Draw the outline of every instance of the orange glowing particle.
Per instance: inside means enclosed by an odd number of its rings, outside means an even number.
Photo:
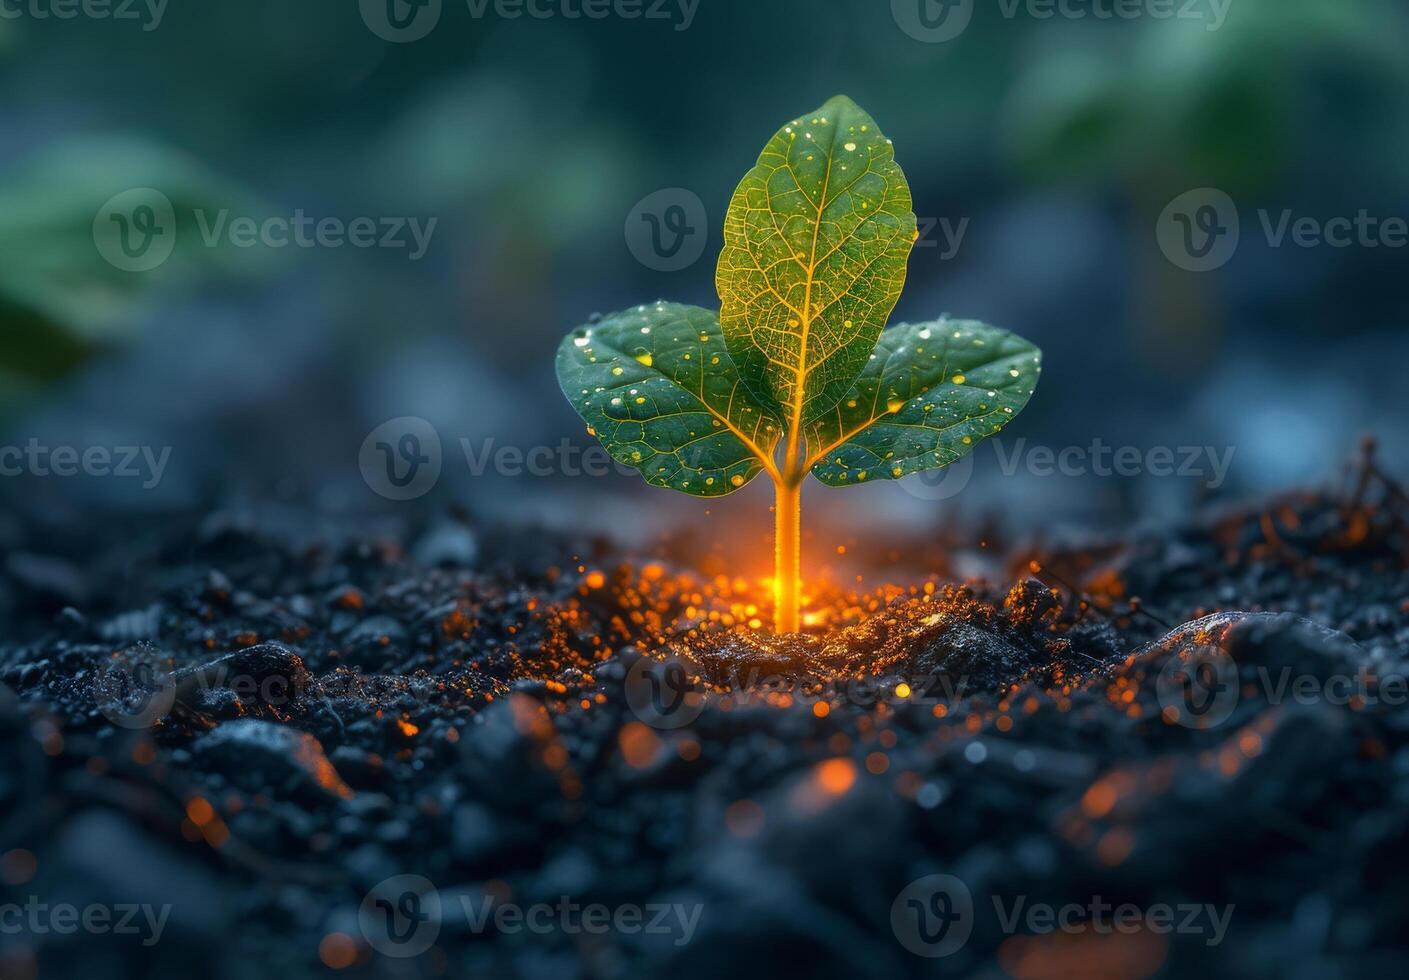
[[[823,790],[833,795],[840,796],[848,792],[854,784],[856,777],[855,764],[848,758],[833,758],[818,764],[814,771],[814,779]]]
[[[872,752],[867,756],[865,764],[868,771],[874,775],[880,775],[887,771],[889,767],[889,758],[884,752]]]
[[[837,545],[836,551],[838,555],[846,555],[846,549],[845,545]]]
[[[403,735],[409,738],[419,734],[420,730],[418,726],[406,720],[398,720],[398,726]]]
[[[587,587],[594,590],[604,588],[606,581],[605,575],[600,571],[594,570],[586,575],[584,580]]]
[[[187,803],[186,812],[188,817],[195,826],[203,827],[210,823],[215,816],[214,809],[208,801],[201,797],[194,797]]]
[[[906,771],[899,774],[895,782],[896,791],[906,798],[913,798],[923,785],[923,780],[916,772]]]
[[[995,725],[998,731],[1005,733],[1011,731],[1013,724],[1012,718],[1006,715],[1002,715],[996,720]]]
[[[223,822],[217,816],[212,823],[201,829],[208,844],[214,848],[220,849],[229,841],[229,832]]]
[[[724,817],[726,826],[731,833],[738,837],[745,838],[756,836],[763,828],[765,820],[764,812],[758,804],[748,799],[742,799],[733,803],[726,809]]]
[[[619,746],[628,765],[634,768],[644,768],[650,765],[656,757],[661,743],[655,732],[641,722],[632,722],[622,727],[618,735]]]
[[[1091,785],[1083,796],[1082,801],[1082,809],[1086,816],[1093,819],[1100,819],[1109,814],[1114,807],[1118,797],[1115,787],[1105,780],[1101,780]]]
[[[936,704],[931,711],[935,718],[945,718],[948,712],[947,706],[943,704]]]
[[[905,699],[909,698],[912,692],[910,686],[906,683],[902,682],[895,687],[895,696],[900,699]]]
[[[339,970],[346,969],[354,964],[357,958],[357,945],[351,937],[343,933],[334,932],[324,937],[319,946],[319,958],[328,969]]]
[[[824,718],[828,716],[830,712],[830,706],[828,702],[824,701],[818,701],[813,704],[812,711],[815,717],[820,718]]]
[[[1128,858],[1134,847],[1134,836],[1128,828],[1122,827],[1116,827],[1106,832],[1101,838],[1097,845],[1097,856],[1100,861],[1108,866],[1115,866],[1124,862]]]
[[[686,738],[680,741],[677,746],[677,752],[681,759],[688,762],[694,761],[700,757],[701,753],[701,747],[699,742],[693,739]]]

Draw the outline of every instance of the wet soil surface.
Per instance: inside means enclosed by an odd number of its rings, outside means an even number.
[[[601,541],[484,528],[466,515],[441,515],[418,527],[316,527],[301,512],[228,510],[75,536],[11,521],[0,579],[0,746],[0,878],[7,903],[139,908],[127,930],[63,929],[46,914],[0,936],[0,977],[270,976],[701,977],[723,976],[1364,977],[1403,973],[1409,905],[1409,533],[1403,493],[1367,469],[1343,486],[1209,515],[1189,525],[1061,546],[1015,545],[987,582],[893,569],[899,584],[857,594],[819,587],[802,637],[770,638],[766,592],[757,584],[696,572],[683,556],[638,561]]]

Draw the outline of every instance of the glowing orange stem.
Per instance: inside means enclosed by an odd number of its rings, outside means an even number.
[[[802,479],[775,480],[775,520],[775,630],[781,634],[799,632],[800,583],[800,503]]]

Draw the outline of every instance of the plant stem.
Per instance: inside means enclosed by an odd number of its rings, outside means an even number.
[[[780,634],[799,632],[800,578],[800,505],[802,478],[775,480],[775,630]]]

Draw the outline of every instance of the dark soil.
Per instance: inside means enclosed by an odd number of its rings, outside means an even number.
[[[1409,840],[1409,527],[1402,492],[1368,468],[1344,486],[1208,516],[1192,525],[1063,547],[1012,547],[1004,578],[958,585],[893,569],[906,588],[818,597],[811,634],[780,643],[747,623],[766,603],[671,561],[637,562],[601,542],[490,529],[453,514],[421,527],[308,528],[307,514],[225,510],[187,520],[131,521],[95,537],[17,521],[8,530],[0,602],[9,624],[0,639],[1,875],[9,901],[172,903],[162,941],[83,934],[0,934],[0,977],[250,977],[322,975],[475,977],[966,976],[1394,976],[1406,967]],[[698,909],[691,931],[633,930],[474,928],[459,911],[462,897],[474,907],[553,905]],[[359,909],[384,880],[418,874],[439,889],[436,944],[418,957],[383,956]],[[969,941],[940,959],[906,949],[906,885],[936,873],[959,879],[971,900]],[[1134,903],[1145,926],[1111,931],[1089,910],[1068,930],[1004,929],[1001,908]],[[1180,667],[1235,673],[1217,712],[1184,714],[1164,684]],[[1225,934],[1157,927],[1146,910],[1231,906]],[[680,715],[654,717],[645,695],[685,676],[692,687]]]

